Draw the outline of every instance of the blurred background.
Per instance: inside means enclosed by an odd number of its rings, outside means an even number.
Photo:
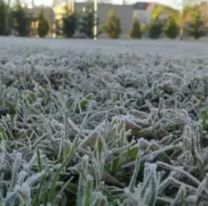
[[[208,33],[208,1],[204,0],[154,0],[91,0],[82,1],[69,0],[0,0],[0,35],[9,36],[60,38],[90,38],[88,39],[106,38],[119,39],[117,38],[128,39],[150,38],[155,39],[163,38],[178,39],[191,38],[198,39],[202,37],[206,37]]]

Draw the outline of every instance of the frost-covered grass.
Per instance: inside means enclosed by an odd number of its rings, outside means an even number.
[[[140,56],[132,54],[109,55],[99,54],[75,54],[71,52],[34,47],[28,48],[16,45],[16,47],[5,48],[0,51],[0,189],[0,205],[6,206],[27,205],[37,206],[41,205],[116,206],[151,206],[208,205],[208,134],[208,58],[181,58],[177,59],[152,55],[144,55]]]
[[[63,51],[64,50],[70,50],[77,53],[84,52],[93,54],[99,52],[103,52],[106,54],[113,55],[118,52],[121,53],[131,53],[133,52],[139,55],[144,55],[147,53],[151,54],[156,53],[163,56],[170,57],[168,56],[175,57],[207,57],[208,51],[208,39],[192,40],[183,40],[185,41],[175,40],[162,39],[154,40],[145,39],[133,40],[114,40],[98,39],[97,41],[80,39],[43,39],[23,38],[19,38],[15,37],[11,38],[4,37],[0,37],[0,46],[1,50],[8,47],[13,48],[17,46],[22,47],[42,47],[54,49]]]

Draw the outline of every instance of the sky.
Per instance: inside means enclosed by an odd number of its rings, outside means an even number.
[[[51,6],[52,4],[52,0],[34,0],[35,5],[42,5]]]

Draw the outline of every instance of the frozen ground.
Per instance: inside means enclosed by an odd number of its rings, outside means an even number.
[[[118,53],[126,53],[133,52],[139,55],[150,54],[156,54],[164,56],[179,57],[201,57],[208,56],[208,40],[192,41],[180,41],[158,40],[155,41],[153,40],[97,40],[99,41],[76,39],[78,40],[67,40],[59,39],[61,40],[47,39],[42,39],[20,38],[8,38],[0,38],[0,48],[9,47],[23,46],[30,47],[45,47],[54,49],[69,50],[80,53],[81,52],[92,53],[103,52],[106,54],[112,55]]]
[[[120,41],[100,40],[96,42],[83,40],[50,40],[19,38],[0,38],[0,205],[7,206],[43,206],[47,205],[56,206],[122,206],[208,206],[208,64],[206,41],[192,42],[150,41]]]

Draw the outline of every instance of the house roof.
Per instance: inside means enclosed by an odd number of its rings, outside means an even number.
[[[148,2],[138,2],[134,4],[134,9],[137,10],[146,10],[148,8],[149,4]]]
[[[34,7],[30,9],[27,10],[28,15],[29,17],[34,19],[38,18],[39,14],[43,11],[44,16],[47,20],[50,23],[48,24],[53,24],[55,20],[55,15],[53,9],[50,7],[37,6],[35,7]]]

